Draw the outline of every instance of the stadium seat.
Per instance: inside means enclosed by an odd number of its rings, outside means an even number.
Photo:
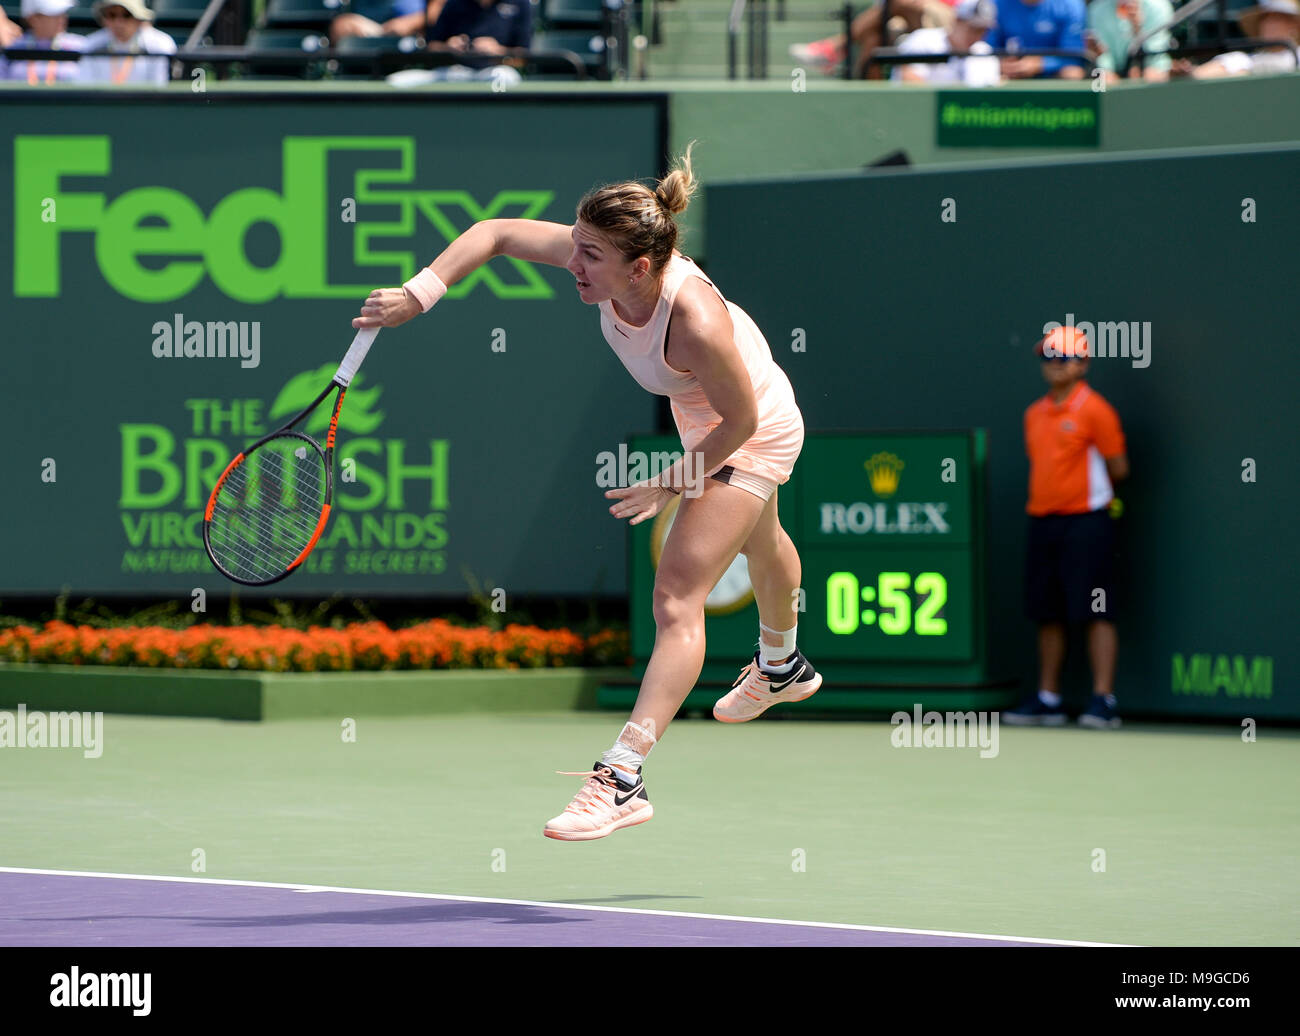
[[[599,28],[603,24],[605,4],[603,0],[540,0],[538,12],[544,24],[551,29],[589,27]]]
[[[268,0],[264,23],[267,28],[312,28],[327,29],[332,20],[349,9],[349,5],[343,0]]]
[[[298,29],[254,29],[249,32],[244,45],[253,50],[299,50],[310,53],[327,49],[329,45],[328,37],[321,33]],[[289,63],[259,62],[249,64],[249,73],[258,78],[286,78],[291,79],[320,78],[324,63]]]
[[[1256,0],[1226,0],[1224,7],[1224,18],[1220,22],[1218,4],[1212,4],[1199,12],[1189,20],[1176,27],[1173,34],[1179,40],[1211,43],[1221,38],[1232,39],[1245,36],[1238,19],[1242,11],[1255,5]],[[1200,55],[1196,61],[1206,60],[1209,55]]]
[[[156,20],[165,17],[190,17],[196,20],[208,6],[208,0],[152,0],[150,7],[154,12]]]
[[[380,36],[374,37],[354,37],[345,37],[339,44],[338,50],[342,52],[363,53],[371,53],[391,51],[407,52],[419,48],[419,42],[413,37]]]
[[[607,58],[604,38],[598,31],[590,30],[552,30],[540,31],[533,34],[532,49],[537,51],[554,50],[566,50],[575,53],[585,64],[588,75],[597,78],[605,78],[607,74]],[[529,78],[552,78],[546,77],[530,76]]]
[[[198,22],[207,6],[207,0],[150,0],[150,5],[155,15],[154,24],[161,28],[168,25],[192,25]]]
[[[380,37],[346,37],[339,42],[337,49],[339,53],[350,54],[403,53],[419,49],[419,42],[413,37],[404,37],[382,36]],[[340,64],[333,77],[347,79],[374,78],[374,71],[361,63],[348,66]]]
[[[309,52],[328,48],[328,39],[325,35],[298,29],[276,29],[258,28],[250,31],[246,41],[246,47],[260,49],[299,49]]]
[[[179,49],[184,48],[194,26],[177,25],[179,26],[158,26],[159,30],[173,39]],[[212,45],[212,38],[209,32],[201,40],[196,43],[196,47]]]

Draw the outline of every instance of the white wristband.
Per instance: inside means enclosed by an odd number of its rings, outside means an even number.
[[[447,285],[428,266],[402,285],[421,306],[423,312],[428,312],[447,292]]]

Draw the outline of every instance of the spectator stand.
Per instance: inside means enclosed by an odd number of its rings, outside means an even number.
[[[726,20],[726,78],[734,80],[740,77],[740,52],[743,46],[745,57],[745,79],[765,79],[769,77],[771,65],[771,42],[773,23],[785,23],[788,16],[786,0],[731,0]],[[840,6],[817,11],[799,10],[802,20],[833,22],[845,38],[846,53],[840,71],[842,78],[851,79],[855,64],[853,50],[852,25],[857,12],[851,2],[845,2]],[[885,18],[887,23],[889,0],[885,0]]]
[[[1226,45],[1234,38],[1242,35],[1238,19],[1241,12],[1255,5],[1256,0],[1209,0],[1203,3],[1193,0],[1182,2],[1175,0],[1175,20],[1171,27],[1175,38],[1181,45],[1198,46],[1217,42]]]
[[[1053,48],[1023,48],[1012,50],[1001,48],[988,50],[978,54],[970,51],[955,51],[931,54],[923,53],[903,52],[897,47],[880,47],[874,49],[867,59],[868,67],[879,65],[887,69],[897,64],[916,64],[945,63],[953,58],[982,57],[1054,57],[1078,60],[1084,68],[1086,78],[1092,71],[1094,63],[1084,51]]]
[[[1240,13],[1254,6],[1257,0],[1189,0],[1181,4],[1175,4],[1174,18],[1167,25],[1146,27],[1134,41],[1127,56],[1128,66],[1142,69],[1149,54],[1141,46],[1146,39],[1162,29],[1171,31],[1171,46],[1168,52],[1172,57],[1209,57],[1231,51],[1252,51],[1270,46],[1273,41],[1243,37],[1239,19]],[[1126,68],[1119,71],[1127,75]]]
[[[235,45],[243,42],[251,14],[251,0],[145,0],[154,14],[153,26],[171,37],[179,50],[212,45]],[[102,28],[91,3],[82,2],[68,12],[68,32],[86,37]],[[21,18],[21,3],[5,2],[2,7],[11,20],[19,22]],[[173,64],[173,77],[178,66]],[[19,57],[22,53],[14,51],[14,56]],[[67,58],[55,57],[59,61]]]
[[[1175,18],[1169,27],[1175,41],[1170,53],[1176,56],[1208,56],[1233,50],[1258,50],[1270,45],[1270,41],[1243,38],[1238,20],[1241,12],[1254,6],[1257,0],[1175,0]],[[743,60],[745,78],[768,79],[771,22],[782,22],[786,16],[786,0],[730,0],[726,36],[727,79],[740,79]],[[937,56],[901,55],[897,48],[897,26],[891,23],[891,0],[881,0],[883,36],[889,45],[876,48],[861,64],[869,79],[874,67],[882,67],[886,75],[890,66],[908,63],[908,57],[917,57],[917,63],[939,61],[969,55],[954,53]],[[823,19],[836,22],[845,40],[845,56],[839,68],[843,79],[852,79],[855,61],[852,27],[855,17],[874,5],[874,1],[856,6],[850,2],[824,11]],[[1022,48],[1014,53],[994,50],[994,56],[1050,56],[1077,58],[1088,72],[1094,65],[1082,52]],[[1144,58],[1139,50],[1129,60],[1140,64]],[[1143,35],[1150,35],[1155,28],[1147,28]]]
[[[634,0],[534,0],[535,25],[534,44],[538,49],[568,50],[580,55],[593,78],[607,80],[645,77],[645,51],[649,41],[645,32],[634,33],[633,27],[645,28],[654,18],[653,5]]]
[[[738,53],[742,28],[746,41],[746,79],[764,79],[768,76],[769,42],[767,0],[733,0],[727,23],[727,67],[729,80],[738,78]]]
[[[173,38],[179,47],[184,47],[208,7],[213,5],[207,0],[145,0],[154,14],[153,25]],[[209,22],[204,38],[218,45],[234,45],[242,42],[251,16],[250,0],[218,0],[214,17]],[[85,36],[102,28],[96,17],[91,3],[82,1],[68,12],[68,31]],[[20,20],[20,2],[4,2],[3,7],[7,15],[16,22]]]
[[[407,68],[438,68],[456,65],[487,67],[501,62],[499,57],[426,51],[424,34],[409,36],[347,37],[331,50],[328,30],[333,19],[346,12],[366,13],[365,4],[341,0],[266,0],[265,12],[248,35],[249,60],[241,65],[240,73],[263,77],[362,79],[377,78]],[[533,4],[534,28],[531,52],[521,62],[510,61],[527,79],[556,79],[609,78],[605,27],[612,23],[601,0],[522,0]]]
[[[251,0],[146,0],[155,12],[154,25],[174,38],[179,48],[193,47],[205,44],[218,45],[238,45],[244,41],[252,17]],[[195,29],[201,29],[196,39]]]

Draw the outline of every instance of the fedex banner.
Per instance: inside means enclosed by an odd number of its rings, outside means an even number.
[[[202,506],[230,455],[295,415],[327,383],[354,333],[349,322],[371,289],[401,284],[477,220],[510,217],[571,221],[578,197],[597,183],[659,174],[662,111],[650,100],[594,99],[580,107],[549,100],[475,97],[362,100],[60,93],[57,99],[11,94],[0,111],[1,191],[13,216],[0,245],[10,349],[0,428],[4,438],[6,546],[0,592],[166,593],[225,589],[201,548]],[[276,593],[458,594],[473,586],[502,587],[507,593],[616,594],[626,589],[624,530],[609,514],[595,476],[597,455],[655,427],[655,403],[628,376],[600,337],[597,313],[578,301],[568,272],[499,256],[456,285],[432,313],[381,335],[351,389],[339,423],[334,514],[309,563]],[[303,430],[317,436],[329,414],[323,408]]]

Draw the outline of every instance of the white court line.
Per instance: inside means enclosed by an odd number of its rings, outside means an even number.
[[[532,907],[726,921],[871,932],[920,935],[1042,945],[1084,947],[1122,947],[1130,944],[1120,944],[891,927],[703,913],[467,896],[399,891],[181,876],[132,874],[4,867],[0,865],[0,873],[135,880],[279,889],[300,892],[326,892],[499,905],[516,905]]]

